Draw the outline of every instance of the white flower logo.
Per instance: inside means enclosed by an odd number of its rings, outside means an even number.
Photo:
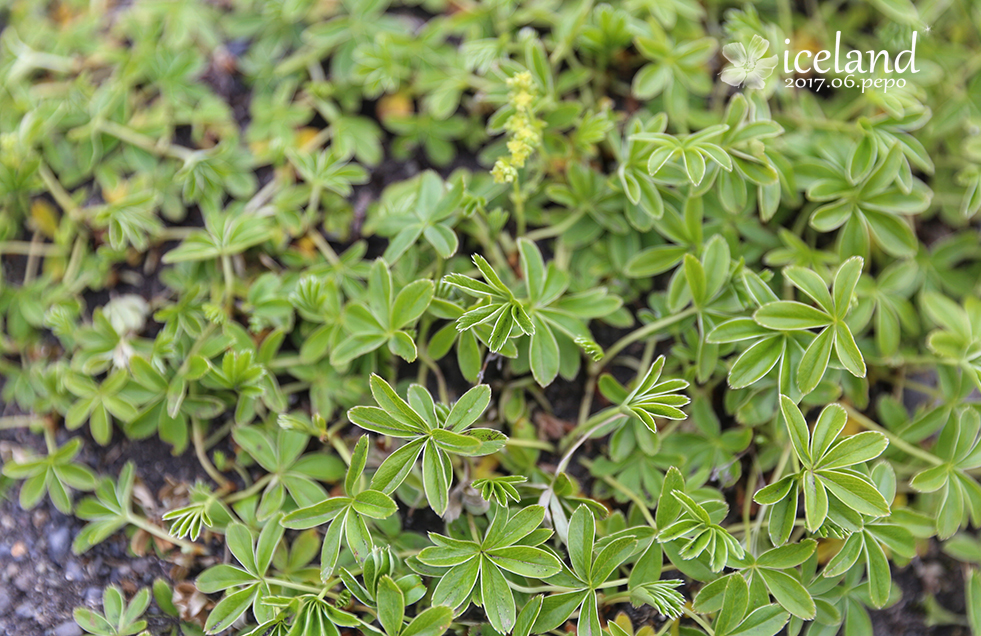
[[[763,57],[769,46],[769,41],[758,35],[754,35],[748,49],[741,43],[730,43],[723,47],[723,55],[732,63],[720,73],[722,81],[732,86],[738,87],[744,84],[750,88],[760,89],[764,87],[764,79],[770,76],[779,58],[775,55],[767,58]]]

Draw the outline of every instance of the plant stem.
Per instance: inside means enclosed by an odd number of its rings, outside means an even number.
[[[110,121],[99,121],[98,130],[152,153],[180,160],[185,162],[193,158],[197,151],[171,143],[162,138],[159,142],[150,137],[146,136],[118,123]]]
[[[769,483],[776,483],[782,476],[791,454],[792,446],[789,440],[772,475]],[[751,533],[750,540],[747,545],[750,549],[755,547],[759,532],[764,522],[765,511],[768,509],[768,505],[761,505],[758,510],[757,517]],[[755,493],[747,493],[747,497],[751,499]]]
[[[274,585],[303,592],[314,594],[321,594],[325,588],[317,587],[294,582],[278,578],[270,578],[266,577],[264,579],[267,584]]]
[[[585,210],[574,212],[574,213],[558,223],[540,228],[527,233],[525,236],[528,240],[536,241],[560,235],[577,223],[585,214]]]
[[[155,536],[168,542],[181,547],[183,552],[194,554],[208,554],[207,550],[203,545],[176,538],[172,536],[164,529],[151,523],[146,519],[132,513],[126,517],[127,522]]]
[[[629,345],[683,320],[696,313],[697,309],[693,306],[685,310],[648,324],[622,338],[609,348],[601,359],[591,365],[590,370],[591,375],[595,375],[618,354]]]
[[[524,204],[524,196],[521,190],[519,179],[515,178],[513,181],[513,191],[511,199],[514,204],[516,221],[516,233],[517,237],[525,236],[526,230],[526,222]]]
[[[224,503],[229,504],[249,497],[258,492],[270,482],[275,475],[271,473],[267,473],[250,486],[244,490],[231,494],[224,498]]]
[[[714,631],[708,623],[700,616],[686,606],[682,606],[682,610],[684,614],[693,620],[710,636],[714,636]]]
[[[303,360],[301,359],[299,355],[291,355],[273,359],[270,363],[266,365],[269,369],[278,369],[287,368],[304,364]]]
[[[222,488],[230,486],[229,480],[222,475],[213,464],[207,455],[205,444],[203,428],[201,421],[197,418],[192,418],[192,441],[198,461],[210,477]]]
[[[231,257],[227,254],[223,254],[221,260],[225,286],[224,291],[224,301],[226,313],[230,318],[234,307],[234,273],[232,268]]]
[[[577,436],[582,434],[582,432],[589,429],[610,416],[612,408],[606,408],[596,413],[587,419],[581,424],[577,426],[567,433],[559,443],[560,448],[566,448],[571,440]]]
[[[931,453],[902,439],[894,433],[876,423],[872,420],[849,405],[844,405],[849,416],[865,428],[869,430],[880,432],[888,438],[891,444],[910,455],[923,460],[933,465],[942,465],[944,461]]]
[[[606,426],[621,418],[627,417],[621,413],[616,413],[597,424],[590,429],[571,446],[562,458],[556,469],[555,473],[556,477],[565,470],[570,462],[572,457],[577,449],[594,434]]]
[[[651,527],[657,530],[657,524],[650,512],[650,508],[649,504],[641,499],[639,495],[628,488],[611,476],[603,476],[601,479],[606,483],[626,496],[636,505],[645,519]],[[593,463],[591,460],[581,459],[580,461],[587,469],[591,468]]]
[[[57,177],[43,161],[38,167],[38,171],[45,185],[48,189],[51,195],[67,215],[74,220],[79,220],[79,208]]]
[[[530,448],[539,449],[548,452],[554,452],[555,449],[553,445],[547,442],[539,440],[529,440],[517,438],[509,438],[506,442],[507,447],[508,446]]]
[[[340,262],[340,259],[334,250],[323,236],[318,230],[311,228],[308,234],[321,253],[331,265],[337,266]]]
[[[0,430],[5,430],[42,424],[44,424],[46,420],[43,418],[32,416],[23,415],[21,416],[8,416],[0,417]]]
[[[59,245],[44,243],[34,243],[27,241],[12,240],[0,242],[0,255],[5,254],[25,255],[36,254],[43,257],[58,256],[63,256],[65,253],[65,249]]]

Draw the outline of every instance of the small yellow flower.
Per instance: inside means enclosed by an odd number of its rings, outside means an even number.
[[[511,139],[506,143],[510,157],[498,159],[491,173],[496,183],[512,183],[517,177],[517,169],[524,167],[526,161],[541,142],[541,131],[545,123],[534,116],[533,107],[537,94],[533,77],[530,72],[524,71],[507,80],[509,91],[508,100],[515,110],[505,123],[503,128],[511,134]]]

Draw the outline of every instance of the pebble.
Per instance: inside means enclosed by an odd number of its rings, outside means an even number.
[[[65,567],[65,579],[69,581],[79,581],[85,579],[85,574],[78,562],[74,560],[70,560]]]
[[[149,560],[145,558],[140,558],[132,561],[130,565],[133,571],[134,572],[141,575],[146,574],[149,569],[150,565]]]
[[[11,604],[11,600],[9,594],[4,590],[0,588],[0,615],[5,614],[9,608]]]
[[[61,563],[63,559],[67,554],[70,547],[71,539],[70,531],[68,527],[62,526],[50,533],[48,537],[48,555],[55,563]]]
[[[11,556],[16,560],[21,560],[27,553],[27,548],[26,544],[22,541],[17,541],[11,548]]]
[[[102,598],[102,588],[95,586],[87,588],[84,593],[85,603],[91,606],[101,606]]]
[[[26,592],[30,590],[31,586],[31,581],[32,577],[27,573],[17,576],[14,580],[14,586],[22,592]]]
[[[51,636],[82,636],[83,633],[80,627],[73,621],[66,621],[55,628]]]
[[[33,604],[29,602],[24,602],[18,606],[15,610],[15,614],[19,617],[23,619],[33,618],[34,614]]]

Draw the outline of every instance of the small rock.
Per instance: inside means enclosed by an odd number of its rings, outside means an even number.
[[[19,590],[23,592],[29,591],[31,587],[31,578],[33,578],[26,573],[19,576],[14,579],[14,586]]]
[[[2,589],[0,589],[0,616],[4,615],[7,611],[11,605],[11,601],[10,597],[8,593]]]
[[[57,563],[61,563],[62,559],[67,555],[71,541],[70,531],[68,527],[62,526],[50,533],[48,537],[48,554],[51,559]]]
[[[53,636],[82,636],[83,633],[80,627],[73,621],[67,621],[56,627],[53,632]]]
[[[130,566],[134,572],[141,575],[146,573],[149,568],[149,563],[148,559],[144,558],[140,558],[131,562]]]
[[[28,550],[26,544],[22,541],[17,541],[11,548],[11,556],[16,560],[21,560],[27,554]]]
[[[33,604],[29,602],[24,602],[18,606],[15,610],[15,614],[20,618],[24,619],[33,618],[34,614]]]
[[[97,557],[87,564],[86,568],[90,576],[95,576],[99,574],[99,570],[103,567],[103,561],[101,557],[97,556]]]
[[[70,560],[65,567],[65,579],[69,581],[79,581],[85,579],[85,574],[80,565],[74,560]]]
[[[90,606],[94,607],[101,606],[102,598],[102,589],[96,586],[92,586],[85,590],[84,595],[85,603]]]

